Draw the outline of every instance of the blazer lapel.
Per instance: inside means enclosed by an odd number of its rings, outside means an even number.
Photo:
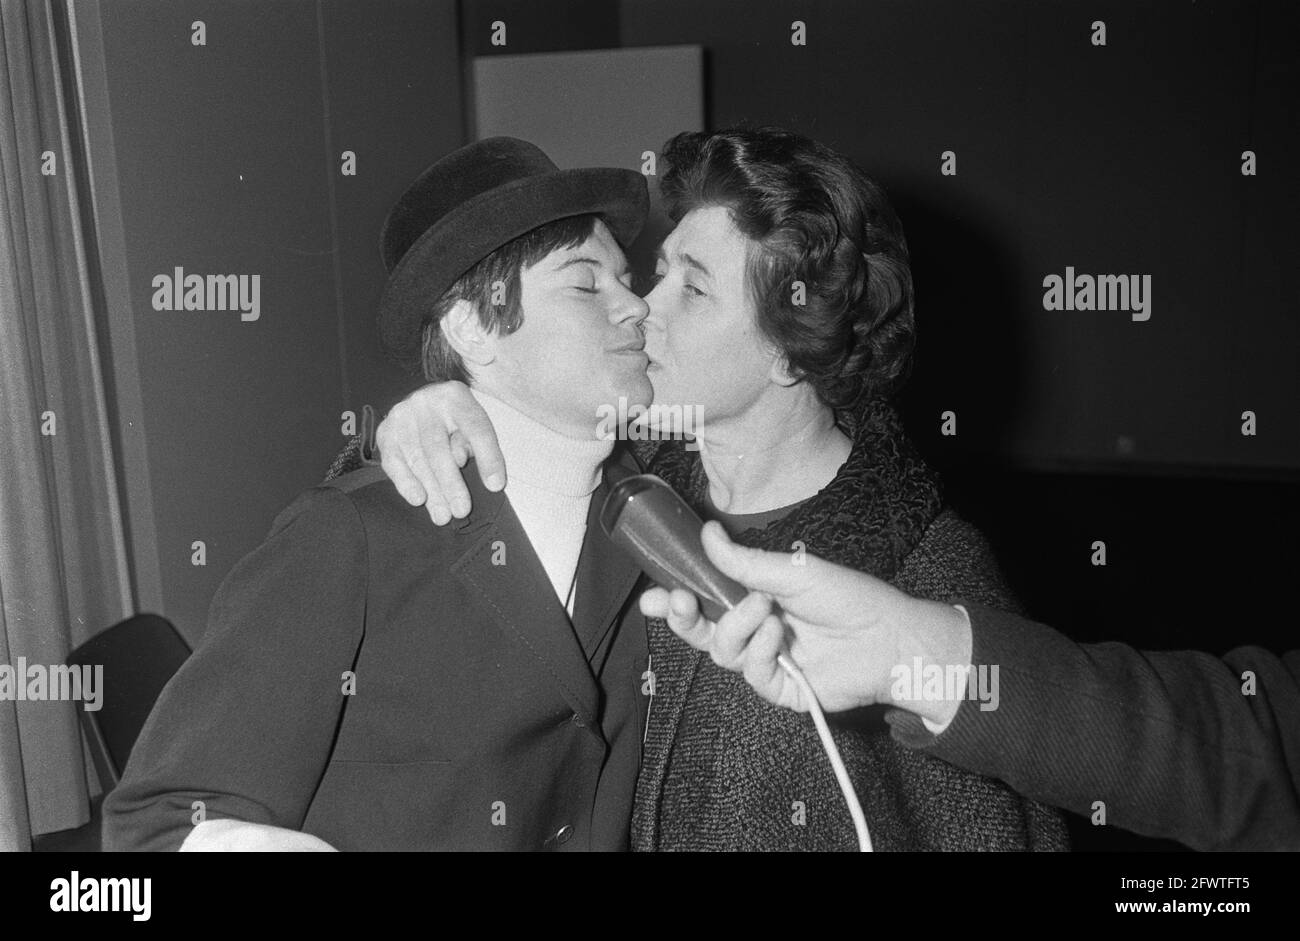
[[[452,566],[452,573],[480,594],[485,607],[504,630],[515,636],[553,677],[567,703],[589,727],[597,728],[598,688],[576,634],[522,526],[503,493],[493,493],[482,487],[476,467],[468,464],[463,472],[472,500],[472,514],[458,525],[458,532],[472,540],[468,549]],[[505,564],[499,564],[503,548]]]
[[[586,532],[576,572],[576,591],[573,623],[574,630],[589,658],[600,646],[601,642],[617,621],[617,616],[626,603],[641,575],[640,567],[627,553],[610,541],[600,525],[600,513],[610,489],[606,478],[593,494],[588,512]],[[628,461],[620,454],[615,460]],[[628,463],[633,470],[636,464]]]

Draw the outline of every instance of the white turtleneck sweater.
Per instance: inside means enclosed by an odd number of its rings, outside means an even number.
[[[612,451],[614,443],[593,437],[583,440],[556,432],[488,393],[473,388],[472,392],[492,422],[506,464],[508,480],[505,493],[548,577],[560,602],[572,618],[576,570],[584,538],[591,497],[601,480],[601,466]],[[510,564],[510,547],[506,547],[506,565]]]

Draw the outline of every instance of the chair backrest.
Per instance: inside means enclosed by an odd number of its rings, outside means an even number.
[[[92,753],[105,790],[117,785],[137,737],[163,688],[191,653],[191,649],[169,621],[157,615],[139,614],[100,633],[71,653],[68,664],[103,666],[102,706],[98,711],[79,710]]]

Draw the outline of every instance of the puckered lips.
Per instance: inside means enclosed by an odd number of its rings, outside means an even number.
[[[648,364],[649,360],[645,352],[645,340],[643,336],[631,342],[613,348],[609,351],[615,355],[630,356],[639,358]]]

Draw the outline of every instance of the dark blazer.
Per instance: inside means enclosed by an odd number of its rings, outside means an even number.
[[[1000,778],[1025,795],[1091,817],[1099,800],[1106,808],[1106,823],[1149,836],[1173,839],[1199,850],[1300,850],[1300,650],[1277,655],[1257,647],[1240,647],[1220,658],[1194,651],[1140,651],[1119,643],[1078,644],[1050,628],[982,605],[970,604],[974,664],[997,664],[1000,672],[1000,706],[985,712],[964,701],[949,726],[936,738],[912,715],[898,711],[890,717],[899,738],[920,750],[976,772]],[[1254,675],[1253,693],[1244,693],[1246,671]]]
[[[228,817],[306,831],[341,849],[624,849],[626,845],[645,714],[641,675],[647,668],[645,627],[636,605],[637,568],[603,535],[597,518],[607,487],[594,493],[578,569],[574,620],[571,625],[508,500],[481,487],[476,471],[466,470],[474,507],[468,519],[443,528],[431,525],[424,508],[407,506],[379,467],[362,469],[302,493],[277,519],[266,542],[234,566],[214,599],[204,641],[164,691],[136,745],[121,783],[104,802],[105,849],[176,849],[198,819],[197,800],[207,820]]]

